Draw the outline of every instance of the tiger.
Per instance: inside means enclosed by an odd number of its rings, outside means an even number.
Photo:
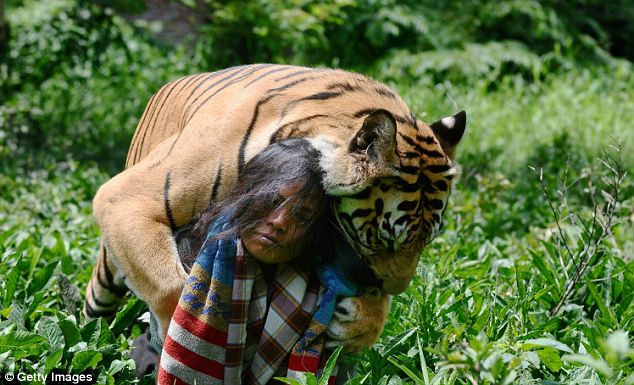
[[[305,138],[319,151],[325,192],[332,197],[338,227],[357,254],[371,269],[381,284],[360,296],[341,300],[327,333],[332,342],[353,351],[372,345],[378,338],[386,321],[391,296],[404,292],[413,276],[422,250],[440,228],[450,192],[459,172],[454,155],[466,128],[466,113],[462,111],[428,125],[417,118],[397,93],[384,84],[363,75],[339,69],[315,68],[270,64],[251,64],[183,77],[168,83],[151,97],[139,122],[130,145],[124,170],[99,187],[93,201],[93,213],[101,233],[101,247],[86,294],[83,313],[87,319],[114,314],[128,289],[145,301],[158,322],[160,338],[164,337],[188,273],[179,259],[178,235],[211,203],[224,198],[235,184],[237,176],[248,160],[268,145],[286,138]]]

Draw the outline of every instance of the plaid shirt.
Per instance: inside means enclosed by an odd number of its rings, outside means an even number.
[[[244,254],[240,240],[210,240],[209,236],[191,271],[172,319],[163,348],[157,382],[162,385],[183,384],[207,384],[214,385],[227,384],[262,385],[267,383],[275,376],[282,375],[297,378],[298,373],[309,372],[318,373],[325,363],[328,355],[323,353],[325,323],[312,316],[318,309],[323,289],[315,272],[300,268],[292,263],[279,264],[272,283],[268,285],[256,260]],[[332,375],[328,383],[335,383]],[[271,302],[267,307],[267,294]]]

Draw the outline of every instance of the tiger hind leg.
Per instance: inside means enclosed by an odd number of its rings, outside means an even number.
[[[116,265],[102,242],[99,257],[93,270],[91,279],[86,289],[86,293],[83,312],[87,320],[91,320],[100,317],[104,317],[108,318],[114,316],[118,309],[120,304],[127,293],[128,289],[124,281],[125,278]]]

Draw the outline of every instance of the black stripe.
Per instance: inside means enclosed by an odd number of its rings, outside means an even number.
[[[103,254],[102,252],[103,257],[101,262],[103,263],[103,269],[106,279],[107,283],[105,284],[101,279],[97,271],[97,275],[99,283],[109,291],[122,298],[127,292],[127,286],[118,286],[114,283],[114,279],[112,273],[109,269],[107,261],[108,256],[107,255],[107,249],[103,246]]]
[[[424,173],[419,173],[419,178],[417,182],[420,185],[424,192],[428,193],[432,193],[436,192],[436,190],[431,181]]]
[[[377,109],[373,108],[366,108],[368,109],[363,109],[353,114],[354,119],[355,118],[358,118],[369,115],[377,111]]]
[[[328,90],[339,89],[343,91],[355,91],[361,88],[358,86],[354,86],[347,81],[344,82],[346,83],[332,83],[330,84],[326,87]]]
[[[296,101],[290,102],[296,104],[302,101],[311,100],[325,100],[329,99],[334,98],[343,94],[345,93],[343,92],[330,92],[326,91],[324,92],[320,92],[304,97],[301,98]]]
[[[263,64],[265,65],[260,65],[253,69],[245,73],[239,77],[231,80],[215,91],[201,102],[191,115],[188,121],[192,119],[198,111],[201,108],[212,98],[219,93],[228,87],[234,84],[247,78],[255,72],[268,67],[273,66],[273,64]]]
[[[365,109],[360,110],[353,114],[353,117],[358,118],[369,115],[379,110],[376,108],[367,108]],[[389,111],[388,111],[394,118],[397,122],[402,123],[407,123],[407,119],[400,115],[395,114]]]
[[[442,153],[438,151],[434,150],[430,150],[423,148],[421,152],[422,152],[422,154],[427,156],[430,158],[445,158],[445,155]]]
[[[447,191],[448,190],[448,186],[446,182],[443,180],[439,180],[435,182],[434,183],[435,187],[439,190],[443,191]]]
[[[203,91],[202,91],[200,95],[196,96],[194,100],[190,103],[188,103],[188,106],[185,112],[184,117],[185,125],[190,121],[193,115],[189,113],[196,102],[210,90],[214,87],[224,82],[229,80],[243,71],[250,67],[248,66],[238,67],[237,70],[222,78],[214,82],[210,85]],[[213,77],[209,77],[202,82],[201,84],[212,78],[218,75],[214,75]]]
[[[421,142],[425,142],[427,144],[431,145],[437,143],[435,138],[432,136],[428,136],[418,135],[417,133],[416,137],[417,141]]]
[[[372,192],[370,188],[363,190],[360,192],[353,195],[347,196],[345,197],[348,199],[352,199],[363,200],[368,198],[371,196],[371,192]]]
[[[88,299],[87,298],[84,304],[86,310],[86,314],[90,317],[92,318],[103,317],[112,316],[116,310],[116,308],[114,309],[102,310],[94,310],[88,301]]]
[[[232,67],[218,71],[208,74],[202,74],[207,76],[201,81],[197,78],[198,83],[192,90],[188,96],[184,104],[182,105],[188,106],[188,110],[186,112],[191,108],[190,100],[198,89],[209,80],[213,79],[231,70],[236,68],[240,68],[240,66],[236,67]],[[186,113],[182,115],[179,125],[182,128],[185,124]]]
[[[411,137],[399,132],[400,137],[409,145],[413,147],[419,153],[424,153],[426,150],[418,143],[414,141]]]
[[[380,215],[383,211],[384,203],[382,199],[378,198],[375,202],[375,207],[374,209],[377,215]]]
[[[160,115],[166,102],[178,84],[184,81],[188,77],[183,77],[170,83],[163,88],[166,89],[171,86],[168,93],[163,99],[158,110],[153,110],[152,115],[149,120],[148,124],[148,129],[145,130],[142,137],[141,142],[143,145],[148,132],[150,139],[156,127],[157,122]],[[142,145],[138,149],[139,156],[142,152]],[[154,123],[151,122],[154,117]],[[137,160],[135,155],[135,164]],[[159,101],[157,98],[156,105]],[[153,113],[156,111],[156,114]]]
[[[370,215],[374,212],[374,209],[369,208],[367,209],[357,209],[351,214],[351,218],[366,217]]]
[[[374,91],[381,95],[389,97],[393,99],[396,99],[396,95],[389,89],[382,87],[375,87]]]
[[[310,68],[308,69],[307,69],[292,73],[279,78],[275,79],[275,82],[279,82],[279,81],[291,78],[305,73],[314,72],[319,72],[319,70],[315,70],[315,69]]]
[[[410,117],[412,126],[417,130],[419,130],[418,124],[417,123],[417,119],[413,112],[410,112]]]
[[[161,161],[167,158],[171,153],[171,152],[175,146],[175,145],[179,139],[182,134],[184,130],[185,129],[181,129],[177,136],[170,147],[170,148],[166,154],[161,160]]]
[[[209,100],[215,96],[220,92],[231,85],[236,84],[236,83],[245,79],[255,72],[268,67],[272,66],[274,64],[261,64],[250,71],[237,78],[233,79],[215,91],[199,104],[189,118],[188,121],[190,121],[196,114]]]
[[[418,201],[403,201],[398,204],[397,209],[401,211],[410,211],[414,210],[417,206],[418,205]]]
[[[295,120],[296,121],[289,122],[279,127],[273,135],[271,135],[269,143],[274,143],[281,139],[283,130],[292,125],[298,125],[317,118],[324,117],[329,117],[329,115],[321,114],[316,114],[310,116]],[[288,134],[283,138],[289,138],[294,131],[295,133],[296,127]]]
[[[394,223],[395,226],[398,226],[406,222],[411,218],[410,215],[406,214],[397,219]]]
[[[143,134],[137,148],[136,147],[135,155],[133,159],[133,164],[136,164],[140,155],[149,126],[149,123],[143,131]],[[149,118],[149,122],[151,122],[155,112],[156,112],[158,102],[161,97],[168,87],[167,85],[162,87],[158,93],[156,100],[156,102],[152,104],[152,110]]]
[[[197,82],[199,80],[207,75],[206,73],[202,73],[194,76],[191,76],[189,81],[184,84],[178,91],[177,94],[178,95],[185,89],[193,83]],[[184,119],[183,121],[182,116],[178,124],[178,130],[182,130]],[[188,97],[183,105],[187,105],[188,101],[191,96],[192,92]],[[200,86],[201,82],[195,89]]]
[[[213,185],[211,198],[210,201],[212,202],[216,202],[220,185],[222,180],[222,164],[220,164],[217,171],[216,178]]]
[[[416,183],[405,183],[403,180],[403,183],[398,183],[394,184],[394,188],[398,190],[398,191],[410,193],[413,192],[420,190],[420,186]]]
[[[97,298],[97,297],[94,291],[94,285],[91,285],[91,291],[92,299],[95,304],[96,305],[103,308],[108,308],[112,307],[116,305],[118,301],[117,300],[110,302],[103,302]]]
[[[273,98],[282,94],[278,93],[273,93],[275,94],[270,94],[265,97],[260,99],[257,103],[255,107],[253,115],[249,126],[245,134],[240,146],[238,158],[238,171],[241,172],[244,166],[245,162],[245,156],[246,146],[257,121],[259,113],[260,108],[263,104],[267,102]]]
[[[169,196],[169,192],[171,185],[171,171],[168,171],[166,177],[164,191],[164,204],[167,217],[173,234],[177,229],[172,210],[170,204]]]
[[[416,166],[401,166],[397,168],[399,172],[411,175],[418,175],[420,171],[420,168]]]
[[[327,92],[322,91],[317,93],[294,100],[286,104],[280,115],[280,121],[284,118],[290,110],[300,103],[304,101],[317,100],[325,100],[329,99],[334,98],[345,93],[342,92]]]
[[[300,79],[299,79],[286,84],[286,85],[275,88],[272,89],[267,92],[273,92],[282,91],[292,87],[303,82],[316,79],[315,77],[308,77]]]
[[[420,158],[420,153],[412,151],[407,151],[403,153],[398,153],[398,156],[402,158],[409,159]]]
[[[407,119],[404,117],[400,115],[397,115],[393,114],[394,119],[398,122],[403,124],[407,123]]]
[[[291,66],[281,66],[281,67],[273,69],[262,74],[257,77],[244,86],[244,88],[246,88],[257,81],[273,73],[274,73],[290,69],[295,67]]]
[[[131,142],[131,146],[128,153],[126,161],[126,168],[130,166],[131,156],[134,149],[136,153],[138,142],[136,142],[138,136],[143,129],[145,119],[149,114],[148,107],[153,107],[153,102],[159,92],[155,92],[152,96],[150,100],[147,105],[137,129],[135,132]]]
[[[165,104],[170,97],[172,93],[175,89],[177,85],[181,82],[187,78],[182,78],[174,82],[168,93],[162,101],[157,114],[154,120],[154,124],[150,123],[150,128],[149,132],[151,137],[156,127],[158,120],[159,117],[164,108]]]
[[[443,208],[444,204],[441,199],[431,199],[430,202],[429,201],[431,207],[436,210],[439,210]]]
[[[433,173],[442,173],[446,172],[451,169],[451,165],[446,164],[442,164],[440,165],[429,165],[424,167],[424,169],[429,171]]]

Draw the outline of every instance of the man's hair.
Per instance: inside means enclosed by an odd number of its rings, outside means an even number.
[[[295,215],[309,199],[312,199],[311,210],[312,214],[307,225],[303,243],[309,251],[320,236],[325,220],[323,213],[328,205],[322,185],[322,171],[319,165],[320,154],[306,139],[286,139],[268,146],[248,162],[240,173],[236,185],[226,198],[216,203],[211,203],[207,210],[201,214],[193,229],[195,257],[206,238],[209,226],[221,215],[229,215],[230,219],[224,230],[215,236],[216,239],[225,239],[237,236],[243,231],[252,229],[283,203],[290,205],[289,216]],[[301,184],[297,193],[287,201],[280,200],[280,188]]]

